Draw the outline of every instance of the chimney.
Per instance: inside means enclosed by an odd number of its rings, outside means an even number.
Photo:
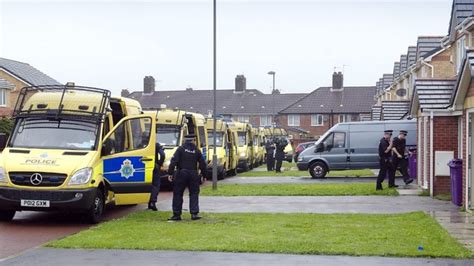
[[[244,75],[237,75],[235,79],[235,93],[244,93],[246,89],[246,79]]]
[[[153,94],[155,91],[155,79],[151,76],[145,76],[144,79],[144,88],[143,90],[144,94]]]
[[[335,72],[333,73],[332,82],[332,86],[331,91],[343,91],[343,76],[342,72]]]

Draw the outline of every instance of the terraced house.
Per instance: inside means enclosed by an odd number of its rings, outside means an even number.
[[[8,116],[10,115],[18,97],[19,90],[26,86],[49,85],[60,85],[60,83],[32,66],[26,63],[4,58],[0,58],[0,116]]]
[[[463,159],[462,184],[462,199],[460,204],[470,211],[473,207],[474,198],[472,189],[474,182],[474,176],[472,172],[474,164],[472,153],[474,143],[472,139],[474,106],[474,85],[473,81],[474,47],[474,0],[454,0],[452,4],[450,21],[447,25],[448,31],[447,36],[420,36],[417,41],[415,56],[413,58],[414,46],[408,47],[407,56],[401,55],[401,62],[395,62],[393,74],[394,80],[392,84],[380,90],[377,96],[377,102],[372,111],[374,118],[384,119],[387,115],[393,119],[417,118],[417,162],[418,184],[432,195],[445,194],[450,194],[450,172],[447,163],[453,159]],[[396,105],[399,107],[390,109],[384,107]]]
[[[318,88],[309,93],[281,93],[277,90],[270,94],[265,94],[259,90],[246,88],[246,78],[242,75],[238,75],[235,80],[235,89],[218,89],[217,94],[217,111],[219,115],[243,122],[248,122],[256,126],[270,126],[274,124],[285,128],[294,139],[313,137],[317,138],[332,126],[340,122],[366,120],[371,120],[371,108],[374,103],[375,86],[347,87],[343,83],[343,74],[334,72],[332,86]],[[138,100],[144,108],[164,108],[179,109],[206,114],[212,113],[213,94],[212,90],[198,90],[190,88],[176,91],[155,90],[154,82],[148,83],[151,77],[145,77],[144,84],[144,90],[131,93],[124,91],[124,95]]]

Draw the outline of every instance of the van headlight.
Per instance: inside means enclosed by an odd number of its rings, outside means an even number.
[[[246,157],[246,153],[245,152],[241,152],[240,155],[240,157]]]
[[[4,168],[0,167],[0,183],[7,183],[7,181]]]
[[[92,176],[93,171],[92,168],[88,167],[87,168],[83,168],[76,171],[72,176],[69,181],[68,185],[81,185],[85,184],[89,182]]]
[[[303,156],[299,156],[298,158],[298,162],[300,162],[304,160],[304,157]]]

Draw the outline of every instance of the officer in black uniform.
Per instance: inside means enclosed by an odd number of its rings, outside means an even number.
[[[201,218],[199,215],[199,195],[201,182],[204,182],[204,176],[206,176],[207,165],[200,150],[197,148],[196,143],[195,135],[187,135],[185,138],[185,143],[177,149],[171,160],[169,168],[169,179],[174,182],[173,187],[173,204],[172,202],[173,215],[168,221],[180,221],[181,217],[183,200],[183,194],[185,189],[188,188],[190,200],[190,211],[192,220],[197,220]],[[177,168],[176,178],[173,181],[173,175],[175,171],[175,168]],[[201,171],[201,176],[199,176],[197,169],[198,164]]]
[[[155,158],[155,166],[153,170],[153,174],[152,185],[151,193],[148,205],[148,209],[150,209],[154,211],[157,211],[156,203],[160,189],[161,182],[160,177],[160,170],[165,160],[165,153],[163,147],[159,144],[161,143],[156,143],[155,147],[156,151]]]
[[[266,151],[266,155],[267,171],[273,171],[275,166],[275,156],[274,158],[275,147],[274,143],[269,139],[268,139],[265,145]]]
[[[376,190],[382,190],[382,184],[387,174],[390,170],[391,169],[390,164],[390,159],[392,146],[391,139],[392,134],[393,130],[385,130],[384,132],[384,136],[380,141],[378,150],[379,154],[379,162],[380,168],[378,176],[376,183]],[[389,178],[389,183],[391,182]]]
[[[408,173],[408,164],[407,160],[405,156],[406,148],[406,137],[408,133],[406,130],[400,130],[399,136],[393,139],[392,156],[392,164],[391,178],[393,179],[393,183],[388,185],[391,187],[398,187],[394,182],[396,169],[399,169],[405,183],[407,185],[413,182],[413,178],[410,177]]]
[[[276,150],[275,155],[276,163],[276,167],[275,171],[278,173],[280,173],[283,160],[285,159],[285,154],[284,150],[288,143],[285,138],[278,138],[276,142]]]

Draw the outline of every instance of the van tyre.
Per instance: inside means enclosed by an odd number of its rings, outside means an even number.
[[[10,210],[0,210],[0,221],[5,222],[10,222],[13,218],[15,215],[16,211]]]
[[[327,173],[327,166],[322,162],[315,162],[311,164],[309,168],[309,173],[311,174],[312,178],[325,178]]]
[[[96,189],[96,194],[94,197],[91,208],[87,211],[87,221],[92,224],[96,224],[100,222],[105,209],[105,202],[104,195],[100,189]]]

